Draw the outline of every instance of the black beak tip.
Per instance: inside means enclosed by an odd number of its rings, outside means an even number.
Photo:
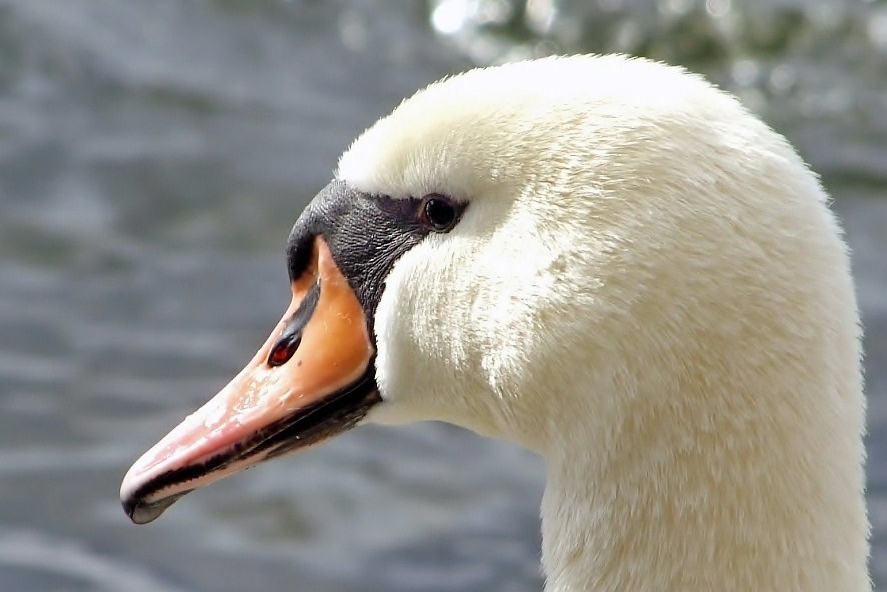
[[[165,498],[151,503],[145,503],[144,501],[134,497],[126,498],[121,500],[125,512],[133,522],[138,525],[146,524],[155,520],[182,495],[188,492],[183,493]]]

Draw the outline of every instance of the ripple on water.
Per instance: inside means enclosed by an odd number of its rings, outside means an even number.
[[[4,590],[15,590],[50,591],[54,590],[99,592],[186,592],[186,590],[163,581],[147,571],[138,564],[96,552],[78,538],[66,538],[37,531],[1,529],[0,534],[0,563],[3,573]]]

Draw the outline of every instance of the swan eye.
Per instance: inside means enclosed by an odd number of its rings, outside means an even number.
[[[419,216],[422,224],[428,227],[435,232],[447,232],[451,230],[459,220],[459,216],[462,208],[458,205],[448,198],[439,195],[434,194],[423,197],[421,201]]]

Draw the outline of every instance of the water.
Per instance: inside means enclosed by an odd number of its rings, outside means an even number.
[[[183,500],[154,525],[136,529],[123,515],[116,496],[120,478],[133,459],[236,372],[260,344],[289,299],[282,248],[289,227],[305,203],[329,179],[338,155],[356,134],[416,88],[468,65],[557,50],[635,51],[689,65],[731,89],[794,142],[823,178],[847,227],[867,330],[867,388],[870,398],[869,474],[876,582],[887,587],[887,254],[887,5],[873,2],[695,2],[691,0],[510,3],[446,0],[422,3],[373,1],[5,0],[0,3],[0,589],[7,591],[121,591],[358,590],[539,591],[537,510],[543,482],[542,465],[534,456],[442,424],[356,430],[318,449],[231,478]]]

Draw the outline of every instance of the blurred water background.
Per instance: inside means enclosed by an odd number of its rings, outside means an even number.
[[[866,329],[867,390],[870,398],[869,499],[874,532],[873,573],[880,590],[887,585],[887,3],[847,0],[426,0],[0,0],[0,591],[228,592],[246,590],[519,592],[540,590],[537,510],[543,482],[542,463],[525,452],[437,423],[398,429],[362,428],[312,451],[231,478],[183,500],[150,527],[133,527],[116,499],[120,478],[133,459],[228,380],[255,351],[289,300],[282,245],[302,206],[330,179],[337,157],[355,135],[421,85],[469,66],[555,52],[618,51],[653,56],[702,72],[737,95],[796,145],[830,189],[852,250]]]

